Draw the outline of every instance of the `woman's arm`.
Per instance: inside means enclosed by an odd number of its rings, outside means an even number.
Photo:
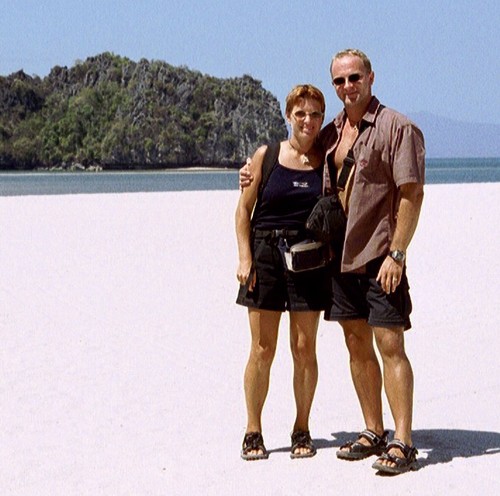
[[[251,217],[257,199],[258,191],[262,176],[262,166],[265,153],[267,147],[262,145],[255,153],[252,158],[251,164],[247,165],[254,179],[249,186],[245,187],[240,196],[236,210],[235,219],[235,224],[239,259],[239,263],[237,271],[237,278],[240,284],[245,284],[250,276],[252,265],[251,234]],[[256,280],[253,280],[248,288],[252,290]]]

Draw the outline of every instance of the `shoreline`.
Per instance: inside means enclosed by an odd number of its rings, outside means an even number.
[[[121,168],[96,165],[92,165],[87,167],[77,164],[68,167],[58,166],[50,168],[43,167],[34,169],[20,170],[0,169],[0,175],[23,174],[91,174],[129,173],[133,174],[150,173],[187,172],[224,172],[239,171],[240,166],[245,162],[243,160],[240,164],[236,164],[228,166],[217,165],[207,166],[161,166],[156,167],[152,166],[146,167],[136,166],[132,166]],[[426,157],[426,165],[431,169],[436,169],[441,168],[449,170],[455,167],[460,169],[465,168],[475,169],[482,168],[500,168],[500,157]]]
[[[229,191],[238,190],[238,170],[229,170],[182,169],[165,171],[116,171],[93,173],[68,173],[54,172],[12,173],[0,174],[0,197],[5,197],[75,195],[87,195],[165,192],[184,191]],[[500,184],[500,166],[493,171],[480,169],[476,170],[444,169],[427,169],[426,188],[438,184],[455,185],[480,184]]]
[[[185,168],[151,169],[139,169],[129,170],[131,169],[115,170],[105,169],[98,171],[78,171],[56,170],[40,170],[18,171],[8,171],[0,170],[0,176],[4,176],[21,175],[26,176],[30,175],[37,176],[35,175],[72,176],[95,176],[102,175],[125,174],[134,174],[138,175],[145,174],[163,174],[189,172],[213,172],[217,173],[230,172],[238,172],[239,169],[235,168],[221,168],[187,167]]]

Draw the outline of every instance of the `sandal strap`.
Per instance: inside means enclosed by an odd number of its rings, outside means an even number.
[[[302,447],[306,447],[310,448],[312,445],[312,439],[309,431],[297,431],[292,433],[291,437],[292,445],[292,451],[296,448]]]
[[[366,429],[359,433],[357,439],[354,441],[350,441],[346,443],[340,447],[341,450],[351,448],[356,445],[371,448],[379,446],[383,446],[385,448],[389,431],[384,431],[381,436],[377,435],[373,430]],[[360,438],[365,438],[370,444],[368,447],[359,442]]]
[[[398,466],[399,466],[405,462],[406,462],[406,458],[401,458],[387,452],[385,452],[379,457],[379,461],[380,460],[388,461],[394,463]]]
[[[418,453],[417,449],[408,445],[397,439],[395,439],[388,443],[386,450],[386,454],[393,448],[399,448],[404,455],[405,459],[409,460],[415,458]]]
[[[358,440],[360,438],[364,438],[371,443],[372,446],[376,446],[382,443],[386,443],[387,441],[388,431],[384,431],[382,435],[381,436],[377,435],[374,431],[368,429],[364,429],[358,436]]]
[[[260,432],[250,432],[245,434],[243,442],[242,449],[246,452],[260,449],[265,451],[264,443],[262,435]]]
[[[309,431],[296,431],[291,434],[291,451],[292,457],[301,457],[312,456],[316,453],[316,449],[313,442]],[[302,448],[309,450],[309,454],[301,455],[297,455],[296,452],[298,450]]]

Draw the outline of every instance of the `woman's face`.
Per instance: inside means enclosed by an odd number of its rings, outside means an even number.
[[[299,139],[304,138],[314,139],[318,135],[322,125],[324,117],[321,109],[321,105],[317,100],[309,98],[300,98],[293,107],[291,111],[287,116],[287,120],[291,127],[292,135]]]

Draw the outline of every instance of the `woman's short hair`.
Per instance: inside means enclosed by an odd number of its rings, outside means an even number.
[[[326,108],[325,98],[322,92],[316,87],[312,85],[308,84],[302,84],[294,87],[290,92],[286,98],[286,108],[285,112],[287,115],[290,114],[294,106],[302,99],[309,98],[315,100],[319,103],[321,108],[321,112],[324,113]]]

